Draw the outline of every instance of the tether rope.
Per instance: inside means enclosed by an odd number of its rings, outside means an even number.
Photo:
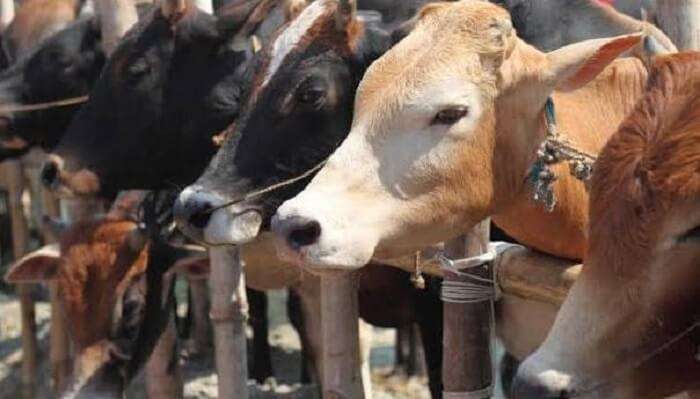
[[[59,100],[41,103],[24,105],[12,105],[0,106],[0,113],[27,112],[43,110],[62,107],[84,103],[88,101],[89,95],[85,95]]]

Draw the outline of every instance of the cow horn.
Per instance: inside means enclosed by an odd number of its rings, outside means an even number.
[[[338,7],[336,15],[336,26],[342,30],[346,29],[348,24],[355,19],[356,12],[357,6],[356,0],[338,0]]]
[[[177,22],[184,13],[186,9],[186,0],[162,0],[161,5],[161,11],[163,16],[168,20],[172,22]]]

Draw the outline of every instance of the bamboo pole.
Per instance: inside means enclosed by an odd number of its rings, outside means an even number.
[[[56,396],[63,392],[71,372],[71,365],[72,363],[70,342],[59,296],[58,285],[54,282],[49,283],[51,306],[50,337],[50,362],[52,389]],[[53,218],[60,218],[60,207],[58,201],[52,193],[42,188],[42,203],[44,214]],[[54,241],[50,234],[44,234],[45,243],[50,243]]]
[[[248,398],[247,379],[248,373],[245,328],[245,324],[248,313],[248,307],[245,289],[245,282],[242,272],[242,264],[237,248],[211,248],[210,253],[211,268],[210,277],[210,286],[211,304],[210,317],[213,323],[216,354],[216,364],[218,379],[218,398],[223,399]]]
[[[24,398],[33,398],[37,381],[37,346],[35,312],[35,305],[31,293],[32,286],[28,284],[18,284],[18,293],[20,300],[22,327],[22,394]],[[25,183],[20,160],[10,160],[3,163],[4,171],[7,180],[8,188],[9,207],[12,229],[13,250],[15,259],[19,259],[27,253],[29,234],[27,222],[23,210],[22,199]]]
[[[657,0],[657,20],[660,26],[681,51],[690,50],[700,50],[700,0]]]
[[[493,380],[492,371],[490,342],[491,336],[492,311],[493,307],[491,301],[464,304],[444,302],[443,357],[443,389],[445,393],[458,393],[478,391],[491,386]],[[468,233],[445,244],[445,252],[448,257],[455,258],[462,258],[480,255],[488,252],[489,238],[489,219],[477,225]],[[472,269],[468,273],[484,278],[492,278],[492,268],[488,265]],[[461,280],[461,278],[452,273],[445,271],[444,281]],[[491,397],[484,394],[481,398]]]
[[[360,366],[359,329],[358,321],[359,315],[357,291],[359,283],[359,272],[328,272],[321,275],[321,309],[322,331],[322,386],[324,399],[353,399],[365,397]]]

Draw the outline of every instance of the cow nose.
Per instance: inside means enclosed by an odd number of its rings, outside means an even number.
[[[181,224],[185,224],[193,228],[201,230],[205,229],[209,223],[212,215],[213,205],[209,200],[194,193],[183,199],[182,196],[176,201],[174,212],[176,220]]]
[[[514,399],[568,399],[573,397],[573,392],[569,386],[559,383],[555,380],[551,380],[534,375],[526,375],[519,372],[513,380],[510,397]]]
[[[40,177],[43,184],[47,187],[52,187],[55,183],[58,177],[59,173],[59,165],[57,161],[52,159],[45,162],[40,173]]]
[[[289,246],[296,250],[317,243],[322,232],[321,224],[317,221],[309,218],[301,217],[297,216],[286,220],[282,223],[278,224],[276,230],[280,235],[284,237]]]

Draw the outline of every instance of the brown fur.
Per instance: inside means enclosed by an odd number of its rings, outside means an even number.
[[[107,338],[111,328],[113,309],[117,299],[121,296],[131,281],[145,272],[147,263],[147,246],[138,253],[134,253],[129,247],[128,236],[136,227],[135,222],[119,220],[106,220],[100,223],[83,222],[73,227],[62,236],[60,241],[62,257],[57,277],[68,320],[73,331],[73,337],[79,350]]]

